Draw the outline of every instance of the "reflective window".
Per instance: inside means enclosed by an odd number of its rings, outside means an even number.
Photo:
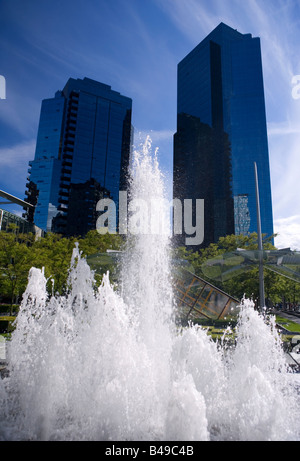
[[[57,92],[55,98],[43,101],[41,111],[35,159],[30,164],[30,181],[38,186],[38,200],[34,220],[41,228],[69,235],[83,235],[89,230],[95,227],[97,217],[95,213],[96,203],[104,194],[113,198],[117,202],[119,189],[126,185],[125,173],[129,160],[131,141],[131,100],[114,91],[107,85],[86,78],[82,80],[69,79],[62,92]]]
[[[178,73],[177,130],[174,143],[174,197],[183,198],[205,198],[205,215],[204,246],[218,240],[219,236],[231,233],[244,233],[257,231],[254,162],[258,163],[262,232],[270,236],[273,232],[272,204],[267,133],[261,55],[260,42],[259,38],[252,38],[251,34],[244,35],[224,24],[221,24],[212,32],[178,64]]]

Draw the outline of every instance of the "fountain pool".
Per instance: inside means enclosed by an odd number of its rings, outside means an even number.
[[[9,375],[0,381],[0,440],[98,440],[113,441],[282,440],[300,440],[300,379],[289,372],[273,317],[267,320],[254,310],[252,302],[245,299],[241,305],[237,331],[236,347],[224,349],[211,340],[203,328],[191,325],[181,330],[175,325],[174,318],[176,307],[172,291],[172,280],[170,262],[170,237],[166,234],[144,234],[128,236],[118,286],[114,287],[106,273],[99,289],[95,290],[93,273],[76,246],[71,262],[69,279],[70,289],[66,296],[48,296],[43,270],[32,268],[17,320],[17,325],[7,349]],[[145,199],[164,196],[164,181],[155,155],[151,154],[151,145],[149,139],[135,155],[131,181],[131,196]],[[151,219],[170,219],[158,206],[152,213]]]

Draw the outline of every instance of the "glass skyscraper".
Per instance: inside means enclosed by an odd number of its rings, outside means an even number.
[[[84,235],[91,229],[96,229],[96,205],[99,199],[106,197],[113,199],[117,206],[119,190],[126,190],[126,177],[130,154],[132,129],[131,120],[132,100],[111,89],[108,85],[86,78],[82,80],[70,78],[62,91],[58,91],[52,99],[43,100],[41,110],[37,139],[35,157],[29,164],[26,200],[36,205],[34,216],[25,215],[43,230],[56,232],[66,235]]]
[[[260,39],[249,34],[242,34],[222,22],[178,64],[177,109],[177,131],[174,137],[174,198],[204,199],[204,246],[217,241],[219,237],[229,234],[245,234],[257,231],[257,220],[254,167],[254,161],[258,167],[262,233],[269,236],[273,234],[273,224],[269,160]]]

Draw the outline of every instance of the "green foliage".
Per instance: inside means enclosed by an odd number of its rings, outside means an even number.
[[[48,233],[42,238],[36,240],[32,234],[17,234],[14,228],[11,227],[8,232],[0,232],[0,296],[3,301],[9,301],[11,305],[10,309],[12,313],[12,303],[17,300],[19,301],[26,287],[28,279],[28,274],[31,267],[44,268],[45,277],[48,281],[47,286],[50,294],[54,283],[54,291],[60,294],[64,293],[67,287],[67,282],[70,263],[73,250],[77,241],[80,250],[85,257],[99,252],[105,253],[107,249],[112,249],[117,250],[121,247],[123,240],[119,235],[115,235],[109,234],[101,235],[95,230],[90,231],[86,236],[78,239],[72,237],[66,238],[58,234]]]
[[[105,253],[108,249],[113,250],[119,250],[123,243],[122,237],[118,234],[110,234],[108,233],[104,234],[100,234],[95,230],[90,230],[84,238],[79,239],[79,248],[82,252],[83,256],[89,256],[96,253]]]
[[[77,238],[71,237],[67,238],[57,234],[47,233],[45,237],[35,240],[34,234],[17,234],[15,229],[12,225],[7,232],[0,232],[0,293],[1,301],[10,302],[10,313],[13,313],[13,303],[20,300],[28,282],[28,273],[31,267],[44,268],[45,275],[48,280],[48,289],[50,294],[52,290],[52,279],[54,283],[54,290],[60,294],[64,293],[67,287],[68,273],[72,254],[76,241],[84,257],[99,253],[104,253],[108,250],[121,250],[123,243],[123,238],[117,234],[109,234],[101,235],[95,230],[90,231],[85,237]],[[181,247],[175,250],[175,257],[187,261],[190,265],[190,270],[200,277],[207,279],[202,270],[203,263],[209,259],[241,248],[250,250],[257,249],[257,234],[253,233],[248,236],[239,236],[231,235],[220,238],[218,242],[196,252],[189,250],[185,247]],[[281,302],[284,298],[286,302],[296,303],[300,301],[300,285],[265,268],[264,272],[265,290],[266,298],[273,303]],[[231,295],[240,299],[244,296],[256,300],[259,295],[258,267],[255,267],[222,283],[211,279],[209,281]],[[264,249],[275,249],[267,238],[264,242]],[[96,277],[100,283],[101,274]],[[109,265],[105,266],[104,270],[110,269]]]
[[[228,280],[223,282],[217,281],[212,277],[213,273],[213,266],[210,276],[213,278],[209,279],[203,272],[202,265],[208,260],[224,254],[232,252],[239,248],[241,249],[254,250],[258,249],[257,233],[253,233],[247,236],[241,235],[229,235],[225,237],[221,237],[217,243],[210,244],[208,247],[195,252],[188,250],[184,247],[181,247],[176,250],[176,257],[183,259],[189,262],[191,266],[191,270],[197,275],[213,284],[232,296],[240,299],[245,296],[254,300],[257,300],[259,296],[259,282],[258,267],[254,267],[242,272]],[[280,275],[265,268],[264,273],[265,295],[268,302],[273,304],[281,302],[283,299],[287,302],[291,302],[295,303],[300,301],[300,284],[292,281]],[[264,239],[263,246],[265,250],[269,250],[276,249],[271,242],[272,237]],[[237,266],[239,261],[236,261]],[[234,257],[232,261],[234,264]]]
[[[92,255],[96,255],[100,253],[105,254],[109,250],[121,250],[124,243],[123,238],[118,234],[100,234],[95,230],[90,230],[84,238],[79,240],[79,248],[82,253],[83,257],[88,257]],[[109,257],[102,257],[102,261],[99,266],[97,263],[97,269],[94,274],[96,286],[101,283],[103,274],[109,271],[110,275],[110,280],[114,280],[116,268],[114,264]],[[95,269],[90,259],[89,263],[92,269]]]
[[[287,330],[292,333],[300,334],[300,324],[292,321],[292,320],[286,318],[279,315],[276,315],[276,323],[280,325]]]
[[[32,266],[42,269],[43,267],[44,269],[45,276],[48,281],[48,290],[52,289],[52,279],[54,282],[54,288],[55,292],[62,293],[65,291],[66,287],[69,267],[73,249],[74,249],[76,240],[72,237],[68,238],[62,237],[58,234],[48,233],[45,237],[38,240],[32,245]]]
[[[0,232],[0,239],[0,293],[5,296],[11,303],[10,311],[12,312],[12,305],[15,298],[23,293],[25,287],[27,282],[27,277],[28,271],[31,266],[30,250],[28,245],[30,238],[17,235],[11,227],[10,232]]]

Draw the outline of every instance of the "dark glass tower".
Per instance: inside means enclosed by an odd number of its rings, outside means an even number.
[[[28,200],[36,205],[34,223],[46,231],[52,231],[67,235],[84,235],[91,229],[96,229],[96,205],[99,199],[110,196],[118,206],[118,190],[126,190],[126,178],[131,146],[131,118],[132,100],[112,90],[110,86],[86,78],[77,80],[70,78],[62,91],[58,91],[54,98],[45,100],[42,103],[35,155],[35,159],[29,163],[29,175],[26,194]]]
[[[204,199],[205,214],[203,247],[217,241],[219,237],[229,234],[246,234],[257,230],[254,161],[258,165],[262,231],[269,236],[273,234],[273,225],[269,159],[260,42],[260,38],[252,38],[251,34],[242,34],[222,23],[195,48],[178,64],[177,121],[177,132],[174,137],[174,198]],[[185,242],[180,238],[178,243]]]

